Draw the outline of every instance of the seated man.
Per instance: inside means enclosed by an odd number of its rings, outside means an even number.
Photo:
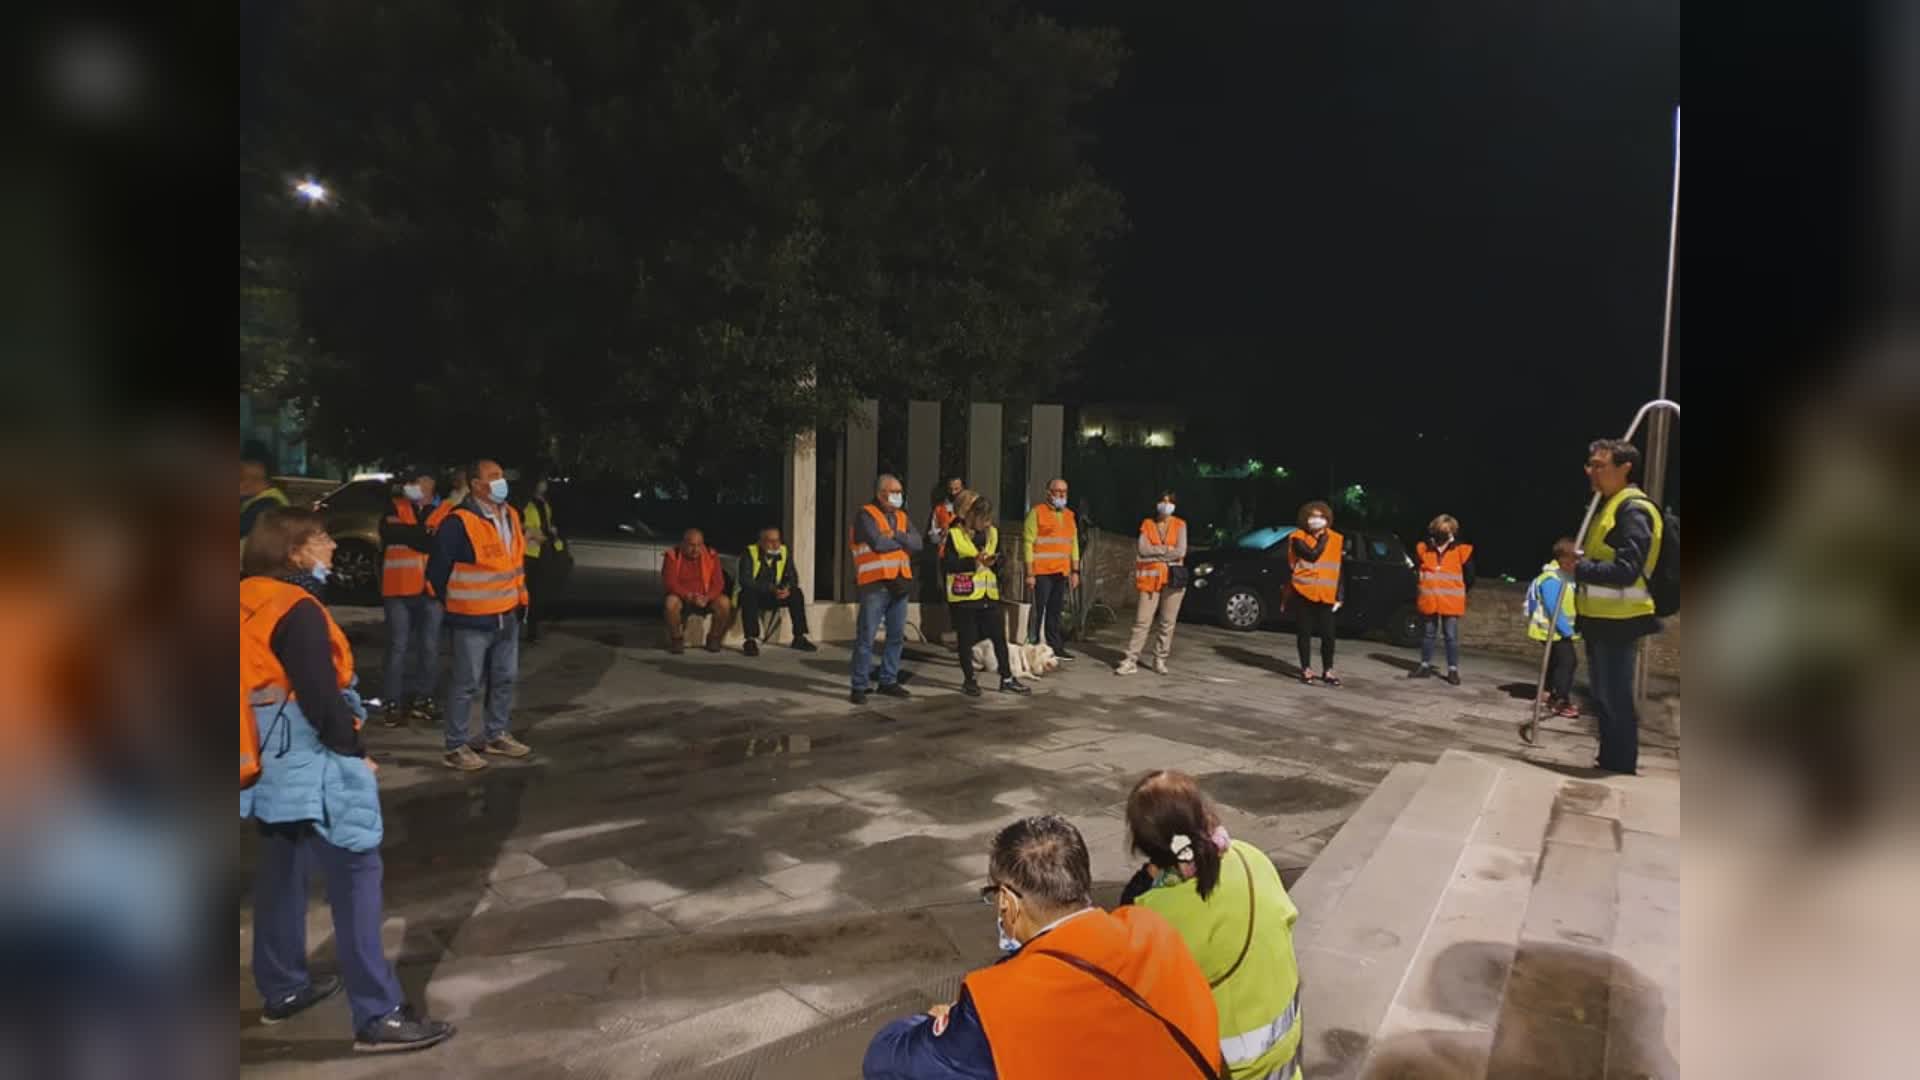
[[[763,610],[784,606],[791,624],[793,636],[792,647],[800,651],[817,652],[817,647],[809,641],[804,596],[798,581],[796,567],[792,564],[778,528],[769,527],[762,529],[758,541],[739,560],[737,596],[745,637],[743,649],[746,655],[757,656],[759,651],[760,616]]]
[[[664,611],[669,633],[669,651],[676,654],[684,652],[684,620],[690,616],[707,616],[709,623],[705,646],[708,652],[719,652],[732,615],[732,606],[726,594],[726,584],[718,556],[704,544],[704,534],[694,527],[684,532],[682,544],[666,553],[662,573],[666,595]]]
[[[1090,857],[1081,834],[1062,817],[1050,816],[1024,818],[1003,829],[993,842],[983,900],[995,906],[1005,958],[966,977],[958,1002],[890,1023],[871,1042],[863,1064],[865,1080],[957,1080],[963,1078],[1042,1080],[1064,1077],[1124,1077],[1189,1078],[1223,1074],[1216,1008],[1208,981],[1177,931],[1159,914],[1143,907],[1124,907],[1110,913],[1091,906]]]

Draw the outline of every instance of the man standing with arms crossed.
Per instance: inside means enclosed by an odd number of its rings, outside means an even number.
[[[855,513],[851,526],[850,547],[856,574],[859,608],[850,673],[852,704],[865,704],[872,673],[873,638],[884,621],[886,638],[878,675],[879,693],[904,699],[910,694],[899,682],[907,609],[912,586],[911,560],[925,547],[920,533],[912,529],[904,507],[904,493],[899,479],[888,473],[878,477],[875,499]]]
[[[1049,481],[1046,503],[1033,506],[1025,519],[1024,536],[1028,562],[1025,581],[1032,603],[1028,637],[1030,643],[1037,643],[1043,633],[1045,642],[1060,660],[1077,659],[1065,647],[1061,624],[1067,591],[1080,585],[1081,550],[1074,511],[1067,509],[1068,483],[1062,477]]]
[[[508,731],[517,673],[520,627],[529,598],[525,585],[525,537],[519,514],[506,502],[509,488],[500,465],[490,460],[479,460],[468,469],[469,495],[434,532],[435,549],[427,568],[428,582],[447,607],[444,622],[452,632],[453,664],[445,713],[446,765],[460,771],[475,771],[488,766],[469,743],[471,707],[484,685],[486,689],[485,737],[479,748],[488,754],[519,758],[532,752]]]

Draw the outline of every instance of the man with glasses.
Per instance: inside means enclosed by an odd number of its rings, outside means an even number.
[[[1003,828],[993,841],[982,899],[996,910],[1002,961],[966,976],[958,1001],[892,1022],[873,1038],[862,1066],[866,1080],[922,1080],[978,1077],[1023,1080],[1077,1076],[1197,1077],[1218,1074],[1221,1051],[1216,1008],[1205,976],[1174,928],[1154,911],[1132,905],[1110,913],[1091,905],[1090,858],[1082,835],[1062,817],[1050,815],[1023,819]]]
[[[1649,582],[1659,559],[1664,530],[1663,519],[1645,493],[1631,483],[1631,473],[1641,458],[1635,445],[1622,439],[1603,439],[1591,443],[1586,468],[1592,488],[1602,500],[1585,537],[1575,566],[1577,631],[1587,644],[1589,679],[1596,700],[1599,752],[1596,767],[1607,772],[1634,774],[1637,768],[1637,715],[1634,697],[1638,639],[1660,630]]]

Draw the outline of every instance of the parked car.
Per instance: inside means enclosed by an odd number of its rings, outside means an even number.
[[[342,484],[314,501],[313,508],[325,515],[327,529],[337,542],[332,566],[333,576],[328,589],[330,601],[351,604],[376,604],[380,602],[380,582],[383,559],[379,532],[380,524],[391,504],[391,481],[365,478]]]
[[[1193,578],[1181,611],[1182,617],[1211,620],[1234,630],[1251,631],[1270,624],[1291,625],[1291,615],[1283,611],[1282,597],[1290,579],[1285,542],[1297,529],[1292,525],[1256,528],[1223,547],[1190,551],[1187,561]],[[1379,632],[1396,645],[1418,645],[1423,627],[1416,608],[1417,578],[1414,564],[1397,536],[1375,529],[1339,530],[1345,538],[1342,573],[1346,580],[1345,602],[1336,616],[1337,631],[1353,634]]]

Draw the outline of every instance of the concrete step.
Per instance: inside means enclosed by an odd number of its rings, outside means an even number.
[[[1296,930],[1296,942],[1310,936],[1328,911],[1333,910],[1393,824],[1427,778],[1431,766],[1417,763],[1402,763],[1395,766],[1311,862],[1304,874],[1286,888],[1302,915]]]

